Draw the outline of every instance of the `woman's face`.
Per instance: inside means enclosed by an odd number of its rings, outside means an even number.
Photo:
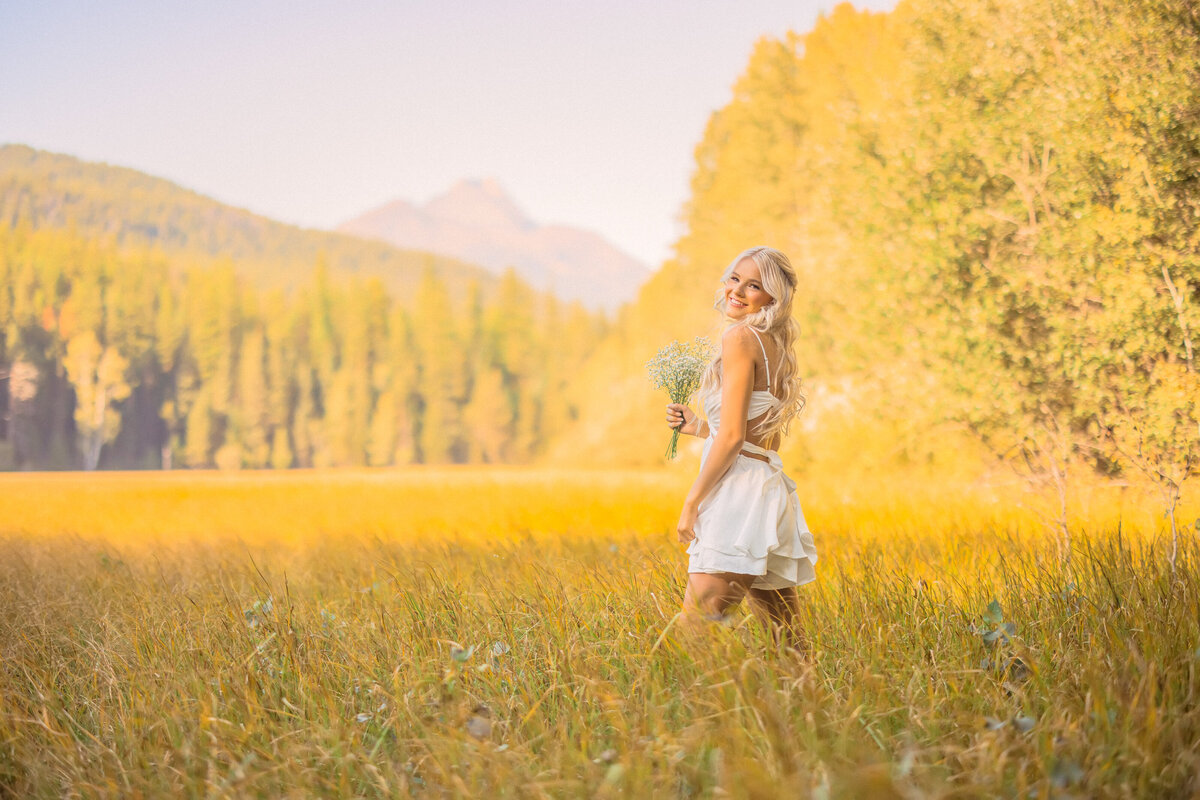
[[[773,302],[773,298],[763,289],[758,265],[749,257],[738,262],[725,282],[724,290],[726,303],[725,314],[731,318],[740,319],[757,312]]]

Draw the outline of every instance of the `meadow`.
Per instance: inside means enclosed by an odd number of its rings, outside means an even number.
[[[1153,502],[1127,488],[1100,487],[1078,499],[1069,563],[1019,486],[901,477],[843,481],[800,476],[801,497],[820,552],[817,582],[801,589],[807,653],[781,649],[745,610],[689,640],[675,626],[686,566],[673,527],[693,466],[683,462],[664,469],[555,471],[513,466],[276,473],[8,474],[0,483],[0,797],[204,796],[353,797],[1189,797],[1200,794],[1200,583],[1190,536],[1171,575]]]

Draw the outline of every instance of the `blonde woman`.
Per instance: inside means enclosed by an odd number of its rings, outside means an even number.
[[[797,621],[797,586],[813,581],[817,553],[800,506],[795,483],[783,471],[777,447],[789,424],[804,406],[793,348],[798,329],[790,313],[797,280],[795,270],[781,251],[757,246],[740,254],[724,272],[714,307],[724,314],[725,327],[719,352],[706,369],[698,395],[707,419],[701,419],[689,406],[672,403],[667,406],[666,422],[684,433],[705,438],[699,473],[687,496],[677,525],[680,542],[688,544],[689,574],[683,605],[683,621],[693,626],[701,616],[719,620],[748,594],[753,612],[769,624],[777,638],[803,647],[803,639]]]

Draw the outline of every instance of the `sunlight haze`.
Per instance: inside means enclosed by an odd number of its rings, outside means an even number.
[[[595,230],[652,268],[670,253],[693,166],[693,151],[710,113],[725,104],[758,36],[805,30],[834,2],[687,2],[582,4],[523,0],[515,3],[286,3],[275,0],[259,3],[4,3],[0,10],[0,143],[19,143],[160,175],[198,192],[285,222],[329,229],[391,199],[423,202],[464,178],[495,178],[538,223],[563,223]],[[856,7],[890,10],[894,0],[868,0]]]

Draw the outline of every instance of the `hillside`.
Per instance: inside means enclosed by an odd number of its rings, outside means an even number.
[[[399,200],[383,205],[337,227],[339,231],[385,241],[396,246],[435,252],[462,259],[498,273],[511,266],[527,283],[568,300],[579,300],[590,308],[612,310],[633,298],[638,287],[651,275],[649,269],[596,233],[562,225],[540,225],[529,218],[495,180],[464,180],[422,206]]]
[[[432,265],[446,282],[452,296],[463,297],[469,283],[478,280],[486,295],[493,291],[497,280],[492,273],[451,257],[398,249],[377,241],[367,241],[346,234],[298,228],[221,203],[162,179],[129,168],[89,162],[20,145],[0,145],[0,226],[71,230],[75,235],[101,240],[121,248],[157,248],[176,263],[230,260],[238,273],[262,288],[292,288],[308,281],[318,260],[324,259],[333,275],[378,277],[393,295],[405,302],[427,265]]]

